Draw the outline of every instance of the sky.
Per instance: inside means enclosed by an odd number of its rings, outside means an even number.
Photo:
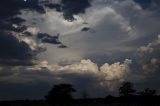
[[[160,90],[160,77],[159,79],[160,71],[160,20],[160,0],[1,0],[0,3],[0,100],[34,99],[43,99],[46,94],[55,84],[66,83],[70,83],[77,91],[74,95],[74,97],[78,98],[82,97],[83,92],[87,92],[88,96],[92,98],[97,97],[104,97],[109,94],[118,95],[118,89],[121,83],[125,81],[129,81],[132,82],[137,90],[142,90],[148,87],[152,89]]]

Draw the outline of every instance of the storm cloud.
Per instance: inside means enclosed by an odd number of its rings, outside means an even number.
[[[21,41],[19,41],[16,37],[12,36],[13,35],[6,32],[5,34],[5,32],[1,32],[0,39],[0,56],[1,64],[4,64],[7,60],[9,63],[9,61],[11,62],[12,60],[15,61],[13,60],[17,61],[21,60],[21,61],[25,60],[27,61],[33,58],[34,54],[32,54],[32,50],[30,48],[25,42]]]
[[[82,92],[86,90],[90,97],[103,97],[109,94],[116,94],[120,83],[124,81],[130,81],[134,83],[137,88],[152,87],[155,89],[159,89],[159,68],[160,70],[159,45],[160,37],[156,38],[160,31],[160,27],[159,0],[4,0],[0,2],[0,95],[4,95],[0,99],[6,100],[7,99],[27,99],[25,98],[41,99],[54,84],[65,83],[71,83],[78,91],[75,97],[80,97]],[[9,88],[15,89],[12,91],[7,88]],[[11,94],[15,94],[14,98]],[[39,89],[34,89],[38,87]]]
[[[60,4],[56,4],[48,2],[50,3],[46,4],[45,5],[45,6],[50,8],[51,9],[56,9],[56,11],[61,12],[63,13],[64,19],[68,20],[69,21],[73,21],[75,20],[74,15],[76,15],[80,13],[85,13],[85,9],[89,7],[90,5],[90,1],[92,0],[75,0],[77,1],[73,0],[61,0]]]
[[[38,36],[38,40],[39,38],[41,42],[55,44],[61,44],[61,42],[59,40],[59,35],[55,36],[51,36],[45,33],[38,33],[37,38]]]

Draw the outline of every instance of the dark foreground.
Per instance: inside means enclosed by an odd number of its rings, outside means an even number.
[[[42,100],[25,100],[9,101],[2,101],[0,102],[0,106],[160,106],[160,96],[150,97],[115,97],[109,96],[104,99],[105,98],[91,99],[82,99],[74,100],[72,103],[68,104],[56,104],[52,105],[47,102],[48,101]],[[62,103],[61,101],[60,103]]]

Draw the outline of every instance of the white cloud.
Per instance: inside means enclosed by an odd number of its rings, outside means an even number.
[[[65,79],[66,79],[71,82],[76,81],[76,83],[84,83],[80,80],[87,79],[90,81],[91,80],[94,86],[96,86],[99,88],[104,88],[107,90],[112,90],[110,91],[117,89],[116,87],[123,81],[127,80],[128,79],[131,72],[130,68],[130,64],[132,64],[132,61],[128,59],[125,60],[124,63],[117,62],[112,64],[110,64],[106,63],[99,68],[98,68],[97,64],[93,63],[92,61],[88,59],[89,60],[81,60],[81,62],[76,63],[69,65],[64,66],[56,65],[49,65],[47,61],[44,61],[39,64],[35,66],[35,70],[39,69],[47,69],[52,73],[56,75],[59,79],[65,81]],[[66,77],[68,76],[71,76],[71,78]],[[79,76],[81,77],[78,77],[77,76],[77,74]],[[77,78],[76,79],[74,79],[76,76]],[[34,68],[31,69],[34,70]],[[85,83],[87,83],[86,81]]]
[[[127,78],[130,73],[130,68],[131,60],[127,59],[122,63],[118,62],[111,64],[106,63],[99,68],[98,68],[97,64],[93,63],[92,61],[88,59],[89,60],[82,60],[79,62],[69,65],[64,66],[56,65],[49,65],[47,61],[46,60],[38,63],[39,62],[35,62],[38,64],[34,66],[19,66],[12,68],[12,71],[7,71],[8,74],[4,75],[0,78],[0,81],[7,81],[11,83],[29,83],[39,81],[39,80],[45,82],[49,83],[56,82],[62,82],[71,83],[74,85],[78,86],[79,84],[83,84],[84,87],[78,89],[87,89],[91,87],[94,89],[99,88],[97,89],[102,89],[102,88],[106,91],[114,90],[118,88],[115,88],[123,81],[127,80]],[[2,66],[2,69],[0,70],[0,73],[3,73],[3,71],[1,71],[2,70],[4,70]],[[90,90],[92,92],[93,92],[91,88]],[[85,82],[82,81],[85,80]]]
[[[25,37],[23,37],[22,40],[23,41],[30,46],[30,47],[33,51],[37,50],[38,46],[38,45],[33,39]]]
[[[105,73],[105,79],[108,80],[115,80],[119,79],[117,80],[121,79],[125,79],[126,75],[130,73],[130,70],[129,65],[133,62],[130,60],[126,59],[124,62],[124,64],[122,64],[119,62],[109,65],[110,64],[106,63],[102,66],[100,67],[100,71],[101,70],[104,75]]]
[[[60,67],[60,69],[58,70],[63,71],[69,71],[69,74],[71,72],[75,73],[73,72],[78,73],[84,73],[82,74],[88,73],[97,74],[98,72],[98,66],[90,60],[81,60],[81,62],[80,63],[76,63],[71,65],[63,66],[65,67]]]
[[[36,35],[39,31],[40,30],[36,27],[27,27],[26,31],[27,31],[33,34],[34,35]]]

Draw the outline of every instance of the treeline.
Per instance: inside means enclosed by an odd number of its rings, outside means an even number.
[[[95,104],[120,104],[128,103],[135,104],[143,104],[148,105],[155,104],[159,104],[158,106],[160,106],[159,101],[160,100],[160,96],[157,95],[157,91],[153,89],[147,88],[142,91],[138,91],[136,90],[131,82],[123,82],[119,88],[119,97],[115,97],[111,95],[109,95],[104,98],[91,99],[83,98],[78,100],[74,100],[72,96],[72,93],[76,92],[72,85],[68,84],[63,84],[55,85],[48,93],[45,97],[48,102],[49,103],[53,105],[57,104],[62,105],[63,105],[70,104],[68,105],[75,104],[84,104],[82,103],[90,104],[94,103]],[[83,96],[87,96],[87,93],[86,95]]]
[[[51,89],[45,96],[45,100],[32,100],[14,101],[6,101],[0,102],[0,106],[160,106],[160,95],[158,95],[156,90],[148,88],[147,88],[142,91],[138,91],[136,90],[131,82],[123,82],[119,88],[119,97],[115,97],[111,95],[109,95],[103,98],[99,98],[91,99],[87,97],[87,92],[84,92],[83,97],[80,99],[74,99],[72,95],[72,94],[76,92],[76,89],[70,84],[62,84],[54,85]]]

